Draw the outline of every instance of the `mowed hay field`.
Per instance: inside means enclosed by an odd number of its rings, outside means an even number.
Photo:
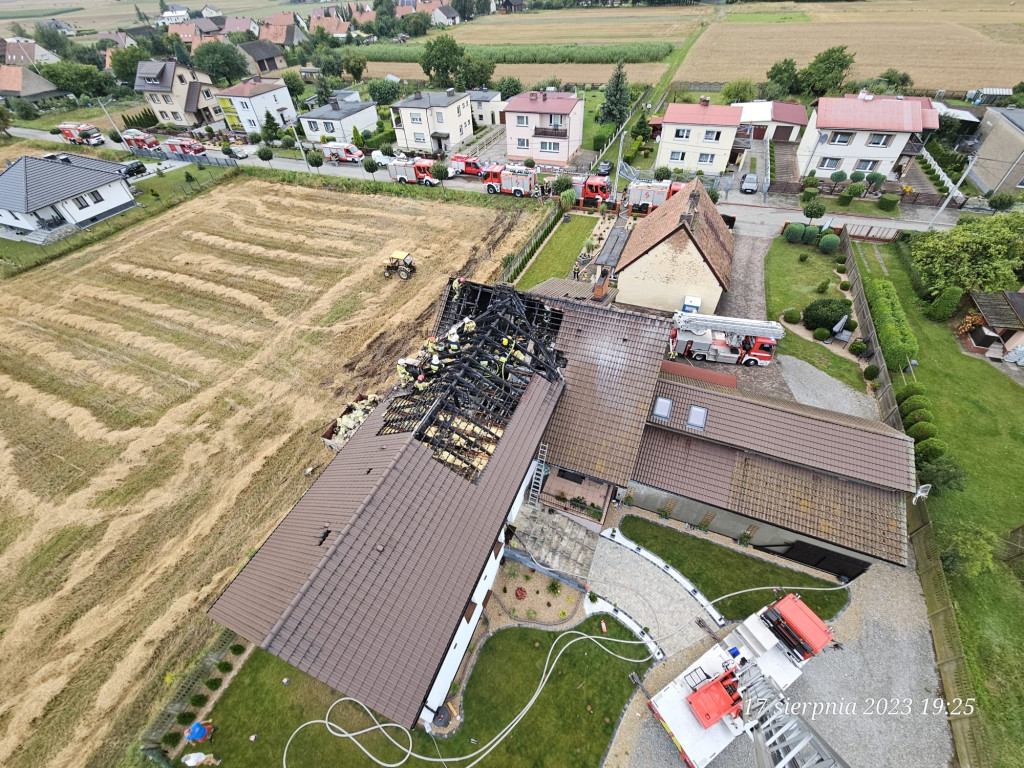
[[[498,64],[495,69],[494,78],[496,80],[507,75],[519,78],[525,87],[554,76],[567,83],[606,83],[615,68],[615,64]],[[424,80],[425,76],[421,66],[414,62],[369,62],[364,77],[369,78],[383,77],[388,74],[411,80]],[[625,66],[629,82],[656,83],[666,71],[668,64],[664,62],[632,63]]]
[[[540,209],[506,211],[431,200],[353,195],[250,179],[224,185],[97,246],[4,282],[0,291],[0,692],[0,765],[10,768],[49,766],[114,766],[217,629],[204,610],[332,457],[317,435],[357,392],[382,391],[392,375],[396,358],[419,347],[447,276],[458,272],[485,281],[497,276],[500,256],[521,246],[542,215]],[[381,263],[395,248],[414,252],[419,272],[408,282],[381,277]]]

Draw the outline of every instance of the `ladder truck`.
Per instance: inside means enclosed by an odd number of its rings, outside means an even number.
[[[626,200],[632,213],[648,214],[684,188],[685,183],[677,181],[653,181],[640,180],[629,183],[626,193]]]
[[[58,125],[57,128],[64,140],[72,144],[97,146],[105,143],[104,137],[96,127],[87,123],[79,123],[65,122]]]
[[[517,197],[530,196],[536,196],[539,192],[537,184],[537,170],[523,166],[494,164],[486,167],[480,172],[480,178],[488,194],[511,194]]]
[[[674,315],[669,341],[669,358],[674,359],[680,355],[698,361],[705,360],[749,366],[767,366],[772,359],[780,339],[785,336],[785,330],[779,322],[726,317],[678,311]]]

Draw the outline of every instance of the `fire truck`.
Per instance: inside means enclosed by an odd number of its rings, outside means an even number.
[[[450,172],[454,175],[464,174],[481,176],[487,167],[487,165],[482,163],[478,157],[461,154],[453,154],[449,163]]]
[[[135,128],[129,128],[122,132],[121,135],[125,143],[130,147],[145,149],[152,149],[159,147],[159,142],[157,138],[151,134]]]
[[[656,695],[648,695],[650,708],[675,745],[686,768],[705,768],[738,736],[745,733],[754,742],[756,766],[818,766],[822,768],[846,768],[847,762],[789,706],[784,692],[800,677],[807,662],[834,641],[833,631],[795,594],[789,594],[749,617]]]
[[[70,143],[81,145],[91,145],[95,146],[105,143],[105,139],[99,130],[90,124],[84,123],[73,123],[65,122],[57,126],[63,138]]]
[[[593,175],[573,175],[572,179],[577,201],[582,201],[582,205],[597,205],[602,201],[608,200],[610,195],[610,187],[608,177]]]
[[[785,330],[781,324],[773,321],[761,321],[677,311],[673,317],[673,327],[670,332],[669,357],[674,358],[680,354],[698,361],[705,360],[749,366],[768,366],[773,356],[779,340],[785,336]]]
[[[190,138],[172,138],[166,140],[165,145],[168,152],[184,155],[201,156],[206,157],[206,147],[200,142]]]
[[[414,183],[435,186],[441,183],[429,174],[433,162],[427,159],[403,158],[396,158],[386,167],[391,180],[401,183]]]
[[[640,213],[645,214],[655,209],[683,189],[685,183],[676,181],[651,181],[639,180],[629,184],[627,191],[627,202],[632,213]]]
[[[493,164],[487,167],[479,174],[488,194],[511,194],[517,197],[530,196],[535,196],[539,193],[536,170],[522,166]]]
[[[364,153],[352,144],[339,142],[329,142],[322,145],[322,150],[326,160],[335,164],[345,162],[360,163],[364,157]]]

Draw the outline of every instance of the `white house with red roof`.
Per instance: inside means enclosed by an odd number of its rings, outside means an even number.
[[[797,149],[798,168],[802,177],[814,170],[818,176],[827,176],[839,169],[846,172],[883,173],[891,180],[899,180],[914,159],[924,148],[923,134],[938,127],[938,112],[928,98],[878,95],[863,92],[843,98],[821,98],[812,112],[804,136]]]
[[[698,104],[672,103],[667,109],[662,122],[662,130],[656,165],[691,171],[702,171],[708,174],[720,174],[725,172],[733,154],[733,148],[742,119],[743,109],[737,106],[711,105],[707,98],[702,97]]]
[[[584,115],[584,100],[570,93],[541,91],[528,91],[517,95],[510,99],[505,109],[507,156],[510,161],[521,161],[532,158],[538,165],[566,166],[580,148],[582,143]]]
[[[797,141],[800,137],[801,132],[808,122],[806,109],[803,104],[777,101],[755,101],[751,102],[736,102],[731,105],[742,109],[741,124],[751,126],[753,130],[752,139],[757,140],[766,139],[770,141]]]

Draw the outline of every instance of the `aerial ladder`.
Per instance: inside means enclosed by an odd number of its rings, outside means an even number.
[[[779,322],[699,314],[688,312],[678,311],[673,314],[673,326],[670,332],[669,357],[673,359],[680,355],[699,361],[706,360],[750,366],[770,364],[779,340],[785,336],[785,328]]]

